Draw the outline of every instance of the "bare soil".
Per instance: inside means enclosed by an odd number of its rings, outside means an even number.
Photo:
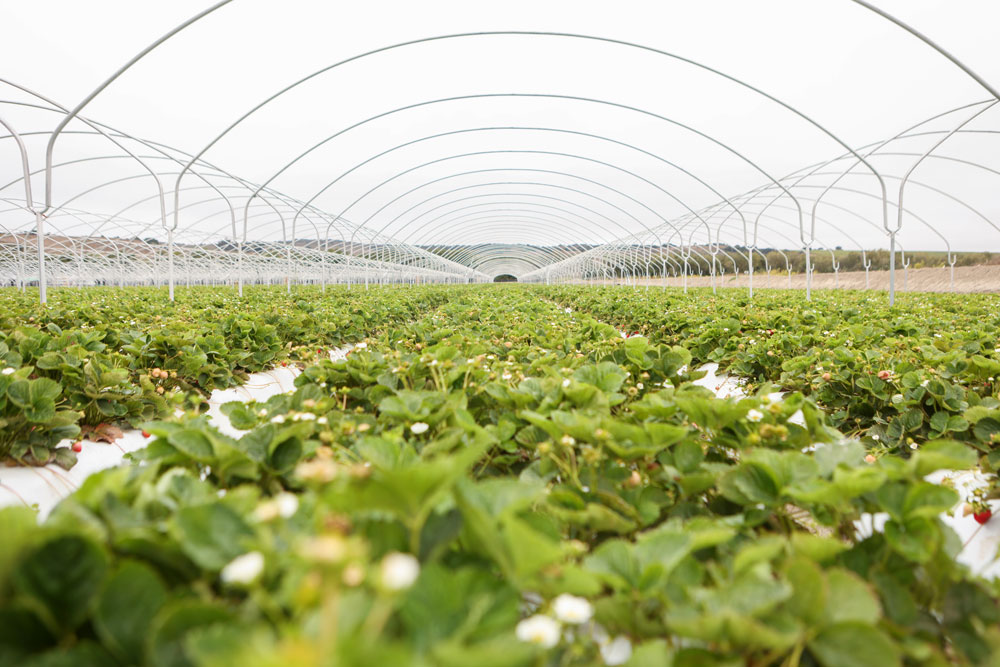
[[[1000,265],[954,267],[954,281],[952,285],[950,267],[896,270],[896,290],[918,292],[951,292],[974,293],[981,292],[1000,293]],[[866,282],[865,272],[816,273],[812,274],[812,289],[862,289],[889,290],[889,271],[870,271]],[[754,273],[754,289],[805,289],[807,277],[803,274],[792,274],[790,280],[787,273],[777,274]],[[715,278],[717,287],[748,287],[748,276],[741,272],[737,277],[729,273]],[[711,276],[688,276],[688,287],[711,287]],[[683,286],[683,279],[670,277],[666,281],[667,286]],[[639,284],[661,285],[663,279],[641,279]]]

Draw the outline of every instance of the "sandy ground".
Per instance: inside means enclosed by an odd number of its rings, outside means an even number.
[[[898,269],[896,275],[896,291],[933,292],[989,292],[1000,293],[1000,265],[984,265],[986,266],[954,267],[954,290],[951,283],[950,268]],[[814,273],[812,277],[812,289],[866,289],[865,272],[840,272],[839,277],[831,273]],[[790,287],[787,273],[770,275],[754,273],[754,289],[772,288],[787,289],[805,289],[805,274],[792,274]],[[737,276],[729,273],[716,277],[716,286],[721,287],[748,287],[747,274],[741,273]],[[888,290],[889,271],[870,271],[868,285],[870,289]],[[689,287],[706,287],[711,285],[711,278],[707,276],[688,276]],[[683,286],[682,278],[671,278],[666,281],[667,286]],[[660,285],[664,281],[658,279],[640,280],[640,284]]]

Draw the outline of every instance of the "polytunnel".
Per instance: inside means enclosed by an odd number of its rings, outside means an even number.
[[[741,276],[749,294],[804,273],[807,299],[816,266],[840,276],[839,251],[859,251],[867,285],[872,252],[887,251],[890,303],[917,250],[944,253],[943,271],[953,283],[957,253],[1000,247],[998,122],[995,60],[929,25],[906,3],[829,0],[818,3],[638,3],[613,17],[590,4],[567,16],[513,6],[488,16],[457,11],[434,23],[414,19],[412,7],[386,22],[374,10],[298,2],[276,15],[265,2],[229,0],[206,7],[196,2],[172,3],[145,16],[126,4],[72,10],[96,26],[94,35],[70,31],[41,58],[31,33],[4,34],[7,67],[0,77],[0,199],[0,282],[21,290],[37,286],[42,303],[50,286],[161,285],[173,296],[177,286],[279,284],[347,285],[490,282],[501,275],[522,282],[590,282],[685,286],[696,277],[714,289]],[[60,29],[36,7],[23,7],[23,22]]]
[[[887,667],[1000,665],[1000,247],[1000,3],[921,0],[569,0],[325,2],[321,0],[20,1],[0,5],[0,566],[0,666],[357,667]]]

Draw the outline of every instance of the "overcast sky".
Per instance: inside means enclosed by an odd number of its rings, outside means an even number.
[[[844,153],[837,141],[786,109],[714,74],[675,59],[620,45],[570,38],[503,35],[442,40],[394,49],[349,63],[314,79],[256,113],[208,152],[205,159],[252,182],[264,182],[314,144],[372,116],[411,106],[345,132],[274,179],[273,188],[306,202],[332,180],[341,179],[314,200],[317,206],[413,242],[481,240],[555,242],[610,239],[644,229],[719,201],[711,189],[731,197],[767,182],[762,173],[779,176]],[[624,40],[667,51],[744,80],[807,115],[853,148],[885,139],[938,113],[990,97],[987,92],[922,42],[849,0],[724,0],[444,2],[440,1],[346,2],[311,0],[236,0],[162,45],[98,97],[83,114],[124,131],[195,154],[248,109],[288,84],[345,58],[403,41],[475,31],[555,31]],[[112,72],[160,35],[210,4],[199,0],[0,0],[0,77],[29,87],[71,107]],[[922,221],[907,219],[901,237],[911,248],[1000,249],[998,176],[954,163],[921,166],[926,183],[959,197],[965,204],[916,188],[908,197]],[[993,0],[879,0],[877,4],[937,40],[994,85],[1000,87],[1000,3]],[[823,243],[863,247],[885,245],[874,181],[869,175],[844,179],[862,193],[841,193],[824,215],[831,223],[816,236]],[[981,132],[950,142],[942,154],[986,163],[1000,171],[996,140]],[[123,167],[109,163],[59,174],[56,201],[64,201]],[[123,208],[148,186],[106,189],[73,203],[105,213]],[[792,246],[800,236],[787,200],[767,209],[776,218],[770,244]],[[0,115],[28,132],[50,129],[58,118],[0,103]],[[19,164],[9,142],[0,143],[0,174],[5,185],[18,177]],[[95,144],[68,137],[57,147],[57,160],[93,154]],[[992,109],[970,124],[968,129],[998,128],[1000,112]],[[464,131],[402,147],[351,171],[357,165],[402,143],[458,130]],[[904,155],[877,163],[900,176],[912,160]],[[902,144],[898,153],[922,153],[936,138]],[[27,100],[27,96],[0,84],[0,100]],[[485,203],[483,216],[462,218],[458,209]],[[964,118],[959,113],[924,129],[948,129]],[[40,164],[44,141],[31,139],[33,166]],[[564,210],[560,217],[536,215],[544,204]],[[453,210],[454,223],[421,226]],[[663,160],[680,165],[702,180],[684,176]],[[273,224],[259,234],[271,238],[279,233]],[[678,122],[729,146],[726,150]],[[752,168],[733,151],[751,158],[761,169]],[[893,202],[898,180],[887,182]]]

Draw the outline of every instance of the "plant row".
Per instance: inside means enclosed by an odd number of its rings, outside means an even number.
[[[170,414],[180,406],[195,404],[214,389],[240,384],[248,375],[279,364],[314,358],[326,349],[359,339],[364,333],[390,322],[405,320],[444,298],[442,290],[423,288],[394,293],[391,299],[383,298],[381,290],[301,290],[292,297],[277,289],[254,289],[241,299],[208,289],[181,290],[175,303],[169,302],[161,289],[136,289],[112,291],[97,289],[57,290],[45,309],[30,302],[27,295],[8,290],[0,298],[0,460],[38,466],[54,461],[67,468],[75,464],[75,451],[58,443],[92,434],[112,438],[106,425],[131,425]]]
[[[96,473],[39,527],[28,510],[0,511],[0,663],[26,665],[428,665],[797,665],[854,666],[987,664],[1000,649],[998,589],[956,562],[957,538],[938,516],[960,502],[955,490],[923,481],[930,472],[975,464],[975,450],[951,440],[932,440],[902,457],[890,452],[876,460],[859,441],[844,437],[812,399],[796,391],[770,401],[768,387],[744,399],[721,399],[695,384],[693,351],[640,336],[624,339],[614,327],[519,288],[452,289],[445,300],[411,320],[396,320],[366,338],[345,360],[311,362],[295,380],[296,390],[261,402],[224,406],[240,438],[223,435],[196,412],[144,426],[154,436],[137,465]],[[882,531],[859,533],[858,521],[882,512],[889,518]],[[383,300],[408,298],[388,291]]]
[[[811,397],[830,414],[832,424],[847,434],[860,436],[873,451],[904,454],[927,441],[943,437],[964,442],[979,452],[983,469],[993,473],[1000,465],[1000,298],[993,295],[902,294],[894,308],[889,308],[881,297],[862,292],[823,291],[806,303],[799,292],[761,291],[751,300],[743,290],[726,290],[714,295],[704,289],[690,292],[561,286],[541,289],[544,295],[566,305],[579,308],[624,329],[641,332],[655,341],[683,346],[690,351],[696,364],[715,362],[753,388],[767,382]]]

